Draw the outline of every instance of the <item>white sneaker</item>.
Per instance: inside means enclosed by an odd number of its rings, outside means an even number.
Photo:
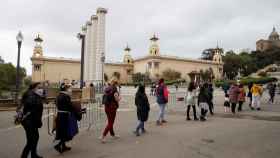
[[[102,143],[104,143],[102,144],[106,143],[105,137],[101,136],[98,138],[101,142]]]
[[[114,139],[120,139],[120,136],[118,135],[116,135],[111,137]]]

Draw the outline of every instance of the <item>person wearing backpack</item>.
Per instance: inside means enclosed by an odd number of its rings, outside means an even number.
[[[145,92],[145,88],[144,85],[140,85],[137,92],[135,96],[135,104],[137,108],[137,117],[139,121],[139,123],[137,127],[136,126],[136,131],[134,132],[136,136],[140,136],[139,130],[141,129],[142,133],[145,133],[146,131],[144,127],[144,123],[148,120],[148,117],[150,109],[150,105],[148,99],[148,98]]]
[[[21,104],[23,107],[23,118],[21,122],[22,125],[25,131],[26,135],[27,142],[21,155],[21,158],[27,158],[30,152],[31,152],[31,158],[43,158],[37,154],[37,147],[39,139],[39,133],[38,129],[42,127],[42,123],[43,103],[44,94],[43,96],[43,90],[41,87],[41,82],[37,82],[30,85],[28,90],[24,93],[22,97]]]
[[[103,97],[102,104],[105,105],[105,111],[107,118],[107,125],[104,130],[102,135],[100,138],[102,143],[106,143],[105,138],[108,133],[109,131],[110,133],[110,135],[114,138],[119,138],[119,136],[115,135],[114,128],[113,128],[116,116],[116,113],[119,106],[119,102],[121,98],[120,99],[119,93],[117,90],[118,81],[116,79],[112,79],[110,84],[105,88]]]
[[[158,120],[156,122],[157,125],[162,125],[163,123],[167,123],[167,122],[164,118],[166,104],[168,103],[168,93],[169,93],[167,88],[165,84],[164,85],[164,80],[163,78],[159,80],[157,89],[156,90],[157,103],[158,103],[160,109],[159,112]]]
[[[206,118],[209,106],[208,107],[208,103],[210,99],[210,97],[208,91],[208,84],[206,83],[204,83],[200,88],[198,96],[198,104],[200,108],[201,112],[200,119],[200,121],[206,121]]]

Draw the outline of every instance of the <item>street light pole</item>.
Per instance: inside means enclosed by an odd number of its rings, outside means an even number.
[[[101,55],[102,69],[102,90],[104,86],[104,68],[105,56],[103,51]]]
[[[77,37],[82,41],[81,48],[81,62],[80,77],[80,89],[82,89],[84,85],[84,51],[85,41],[85,37],[84,33],[78,33]]]
[[[15,103],[18,104],[19,86],[20,87],[19,79],[20,63],[20,55],[21,45],[23,40],[23,36],[20,30],[17,36],[16,36],[18,48],[17,61],[16,76],[16,88],[15,99]]]

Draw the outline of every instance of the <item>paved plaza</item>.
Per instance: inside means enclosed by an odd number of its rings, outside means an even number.
[[[84,129],[77,135],[71,143],[72,150],[62,155],[58,154],[53,148],[53,141],[54,137],[49,135],[47,131],[47,116],[45,111],[44,127],[40,131],[40,138],[38,152],[46,158],[58,158],[62,157],[73,158],[144,158],[235,158],[279,158],[280,153],[279,149],[280,143],[279,139],[280,131],[280,113],[279,96],[275,97],[278,103],[272,105],[267,103],[268,96],[264,95],[262,101],[262,111],[253,111],[249,110],[247,102],[244,106],[244,111],[235,115],[223,113],[223,92],[220,90],[215,90],[215,116],[208,116],[207,122],[193,121],[185,121],[185,107],[183,102],[176,102],[176,105],[169,105],[167,117],[168,123],[162,126],[156,126],[155,121],[157,117],[157,107],[154,97],[150,97],[151,109],[149,120],[146,125],[147,133],[137,138],[133,133],[137,121],[134,103],[134,96],[136,89],[131,87],[124,87],[121,89],[122,99],[115,126],[116,133],[120,135],[121,139],[115,140],[108,138],[106,144],[101,144],[98,138],[102,129],[105,124],[105,119],[88,130]],[[13,112],[0,112],[0,135],[1,139],[0,144],[0,158],[18,158],[25,143],[25,137],[24,130],[20,127],[13,126],[12,121]],[[177,97],[182,96],[185,89],[180,88],[178,92],[171,88],[172,94],[177,94]],[[149,94],[149,88],[146,93]]]

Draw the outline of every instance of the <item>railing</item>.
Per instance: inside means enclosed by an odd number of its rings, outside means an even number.
[[[177,104],[179,102],[180,102],[184,101],[185,93],[186,92],[172,92],[169,94],[168,101],[168,106],[173,106]]]
[[[83,114],[82,120],[78,122],[79,130],[81,131],[88,130],[86,131],[92,130],[97,135],[95,136],[99,136],[105,120],[105,114],[103,108],[103,107],[101,104],[101,98],[97,98],[96,101],[97,102],[91,102],[83,103],[81,107],[86,109],[86,113]],[[48,134],[52,136],[54,133],[53,129],[55,116],[57,112],[57,111],[56,107],[54,103],[50,103],[46,105],[47,113],[47,119],[46,117],[47,124],[47,128]]]

